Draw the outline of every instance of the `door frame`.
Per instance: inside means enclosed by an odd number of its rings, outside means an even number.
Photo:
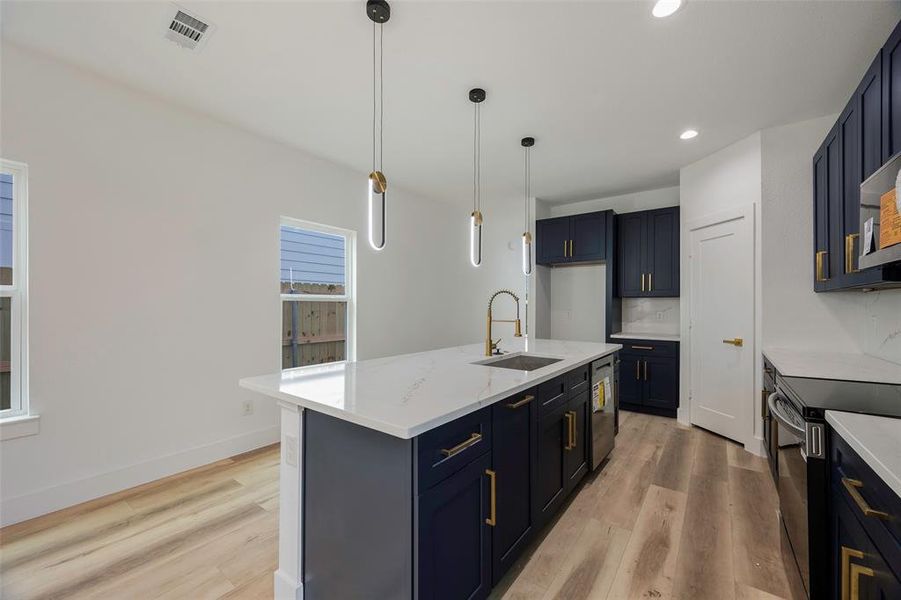
[[[695,231],[726,222],[744,219],[750,229],[748,238],[751,242],[752,270],[752,339],[745,342],[752,351],[752,389],[745,412],[749,417],[743,429],[741,442],[747,451],[760,456],[764,455],[762,436],[759,400],[762,387],[762,355],[759,345],[761,337],[761,280],[760,245],[761,241],[758,214],[759,204],[752,203],[728,208],[687,221],[683,226],[682,253],[685,267],[681,274],[682,304],[681,313],[682,320],[681,331],[682,348],[680,364],[681,396],[688,401],[680,404],[678,419],[684,424],[690,425],[693,400],[691,371],[692,361],[694,357],[691,332],[692,296],[691,280],[693,269],[691,254],[692,235]]]

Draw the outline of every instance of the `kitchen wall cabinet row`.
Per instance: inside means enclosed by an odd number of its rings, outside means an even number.
[[[589,470],[590,369],[585,365],[406,441],[312,411],[305,411],[305,513],[318,516],[305,520],[304,541],[305,556],[304,569],[305,595],[310,598],[383,597],[460,600],[483,598],[519,557],[538,532],[552,518]],[[354,546],[349,557],[346,540],[353,538]]]
[[[812,260],[814,288],[817,292],[859,288],[889,287],[901,280],[901,266],[885,266],[864,270],[859,270],[858,259],[862,242],[860,224],[860,184],[901,150],[901,23],[898,24],[885,45],[876,56],[837,120],[813,158],[813,179],[814,247]]]
[[[536,264],[550,266],[574,263],[597,262],[606,260],[607,219],[613,219],[613,211],[602,211],[571,216],[559,217],[537,220],[536,225]]]
[[[624,347],[620,352],[619,403],[620,409],[655,414],[675,418],[679,404],[679,342],[664,342],[645,340],[620,340]]]
[[[680,227],[678,206],[617,215],[618,227],[617,261],[618,265],[618,297],[678,297],[680,293]]]

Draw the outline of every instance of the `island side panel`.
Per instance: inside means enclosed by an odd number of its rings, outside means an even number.
[[[413,597],[413,441],[402,439],[307,409],[305,413],[304,444],[304,595],[307,600],[347,598],[409,599]]]
[[[281,417],[279,493],[279,539],[278,568],[274,575],[274,595],[277,600],[303,600],[303,560],[302,533],[303,521],[301,511],[302,507],[303,477],[302,467],[303,463],[303,422],[304,410],[296,404],[279,401]]]

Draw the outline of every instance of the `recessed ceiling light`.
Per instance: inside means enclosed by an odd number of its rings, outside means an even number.
[[[683,4],[682,0],[657,0],[652,10],[653,16],[660,18],[667,17],[675,13]]]
[[[688,140],[694,138],[698,135],[698,131],[691,129],[687,129],[680,134],[680,139],[684,140]]]

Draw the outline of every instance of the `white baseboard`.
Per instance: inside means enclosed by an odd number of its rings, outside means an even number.
[[[47,488],[0,502],[0,526],[5,526],[39,516],[194,468],[277,442],[280,437],[280,426],[274,426],[154,459],[105,473]]]
[[[294,581],[291,577],[285,575],[280,569],[273,573],[274,579],[274,596],[275,600],[303,600],[303,585]]]

